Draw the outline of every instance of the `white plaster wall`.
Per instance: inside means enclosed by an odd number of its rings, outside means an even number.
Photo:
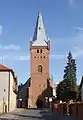
[[[8,107],[8,86],[9,76],[9,72],[0,72],[0,113],[4,112],[3,111],[3,96],[5,100],[5,101],[7,105],[7,109]],[[4,88],[6,91],[4,93]]]
[[[53,88],[53,96],[57,97],[56,96],[56,90],[57,89]]]
[[[83,102],[83,83],[82,85],[81,93],[82,99]]]
[[[10,111],[14,110],[16,107],[16,95],[13,91],[13,76],[11,72],[10,73]]]

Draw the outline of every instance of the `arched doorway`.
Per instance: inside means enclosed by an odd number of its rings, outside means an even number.
[[[43,101],[44,100],[38,99],[36,103],[38,109],[39,108],[43,108]]]

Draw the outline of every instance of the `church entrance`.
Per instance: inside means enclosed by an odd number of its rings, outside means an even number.
[[[43,104],[43,100],[38,99],[36,103],[38,109],[39,108],[43,108],[44,107]]]

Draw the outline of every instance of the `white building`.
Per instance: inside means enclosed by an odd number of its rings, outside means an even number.
[[[81,94],[81,99],[83,102],[83,77],[82,75],[81,84],[80,82]]]
[[[7,111],[8,112],[14,110],[16,108],[16,104],[17,90],[17,78],[14,73],[13,70],[6,67],[0,64],[0,113]]]
[[[52,88],[52,94],[55,98],[56,96],[56,85],[55,81],[51,80],[50,81],[50,85]]]
[[[81,92],[82,100],[83,102],[83,82],[82,84]]]

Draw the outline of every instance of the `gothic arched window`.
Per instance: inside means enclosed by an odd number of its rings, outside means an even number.
[[[38,72],[41,72],[42,74],[42,66],[40,64],[38,67]]]

